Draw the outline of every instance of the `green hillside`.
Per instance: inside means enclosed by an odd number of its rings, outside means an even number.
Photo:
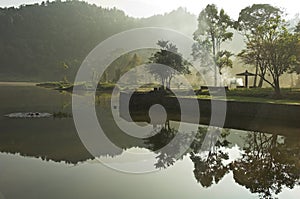
[[[197,22],[196,17],[185,10],[181,8],[165,15],[159,15],[148,18],[138,19],[126,16],[125,12],[115,9],[108,9],[78,1],[68,1],[64,2],[57,1],[46,3],[22,6],[18,8],[0,8],[0,81],[50,81],[61,80],[66,74],[69,81],[73,80],[78,68],[83,60],[92,49],[100,42],[112,35],[128,29],[150,26],[163,27],[171,28],[190,35],[195,30]],[[66,66],[69,69],[65,71]],[[182,26],[178,24],[186,24]]]

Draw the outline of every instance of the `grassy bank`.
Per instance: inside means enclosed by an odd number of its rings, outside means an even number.
[[[300,105],[300,88],[295,88],[291,89],[287,88],[282,89],[282,96],[279,98],[274,95],[273,89],[269,88],[264,88],[246,89],[242,88],[240,89],[235,89],[227,90],[225,96],[221,94],[217,91],[212,91],[210,94],[208,90],[196,91],[192,92],[188,90],[179,89],[175,92],[165,91],[166,92],[160,91],[154,91],[158,94],[163,94],[169,96],[174,96],[174,92],[175,93],[182,97],[191,98],[195,97],[194,93],[197,93],[196,96],[199,99],[217,99],[231,101],[255,102],[267,103],[288,104],[295,104]],[[147,89],[140,89],[136,92],[148,92],[154,89],[145,88]]]
[[[298,88],[292,88],[294,89],[286,88],[282,89],[282,95],[279,99],[278,97],[274,95],[274,93],[273,89],[269,88],[259,88],[251,89],[242,88],[238,89],[234,89],[226,91],[226,100],[244,101],[253,102],[275,103],[282,104],[300,104],[300,89]],[[219,94],[217,93],[212,93],[212,95],[206,90],[204,91],[198,92],[198,93],[197,97],[205,99],[209,98],[220,99],[224,99],[224,96],[217,95]]]

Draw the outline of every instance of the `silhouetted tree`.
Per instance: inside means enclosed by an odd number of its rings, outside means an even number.
[[[154,64],[149,68],[149,72],[155,75],[155,76],[161,80],[161,83],[163,87],[171,88],[170,87],[172,78],[176,75],[181,74],[189,74],[190,72],[189,68],[188,67],[189,63],[185,60],[183,59],[176,46],[168,41],[165,41],[161,40],[163,41],[158,41],[157,44],[161,49],[157,52],[152,55],[153,56],[149,58],[149,62]],[[161,65],[164,65],[168,67],[166,70],[166,67],[161,67]]]

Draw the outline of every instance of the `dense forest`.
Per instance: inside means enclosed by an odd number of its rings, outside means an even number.
[[[100,7],[79,1],[69,1],[63,2],[57,0],[53,2],[46,1],[40,4],[28,5],[21,6],[18,8],[0,8],[0,81],[37,81],[60,80],[67,74],[67,78],[70,80],[74,79],[77,70],[83,60],[92,49],[100,42],[112,35],[128,29],[149,26],[157,26],[171,28],[191,35],[197,25],[197,18],[182,8],[163,15],[158,15],[147,18],[137,19],[128,16],[122,11],[115,9],[109,9]],[[186,24],[184,27],[178,24]],[[67,68],[67,73],[63,71]]]
[[[147,18],[135,18],[127,16],[124,12],[115,8],[110,9],[104,8],[81,1],[75,0],[62,1],[56,0],[30,5],[24,5],[17,8],[0,8],[0,81],[54,81],[63,80],[73,81],[82,61],[97,44],[114,34],[134,28],[149,27],[162,27],[176,30],[194,38],[195,46],[191,47],[193,58],[199,60],[202,66],[215,65],[215,85],[217,85],[216,76],[218,70],[225,80],[244,70],[248,69],[256,74],[253,87],[272,86],[279,95],[281,87],[300,85],[299,71],[300,71],[299,42],[300,28],[299,17],[286,22],[284,14],[280,9],[267,4],[254,4],[241,10],[238,21],[235,21],[228,16],[225,11],[212,4],[201,11],[198,17],[181,8],[161,15],[157,15]],[[153,51],[140,53],[133,52],[114,61],[102,80],[115,82],[121,74],[132,68],[135,64],[148,63]],[[201,60],[201,53],[205,48],[213,58],[213,63],[207,63],[207,59]],[[204,21],[207,26],[202,26]]]

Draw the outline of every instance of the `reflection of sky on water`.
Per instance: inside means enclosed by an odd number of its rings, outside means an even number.
[[[238,198],[257,198],[257,195],[251,195],[249,191],[245,188],[236,184],[234,181],[231,172],[226,176],[217,184],[207,189],[201,187],[194,179],[193,172],[193,164],[187,156],[182,160],[178,161],[175,165],[165,170],[144,175],[131,175],[118,172],[107,168],[100,164],[83,163],[76,166],[67,165],[63,163],[45,162],[39,159],[22,157],[18,155],[2,154],[0,156],[1,161],[0,174],[0,190],[6,198],[98,198],[136,198],[136,196],[147,199],[160,198],[223,198],[227,199]],[[284,189],[282,193],[279,194],[279,198],[297,199],[300,193],[300,188],[298,187],[293,190],[288,190]]]
[[[11,119],[4,117],[0,117],[0,145],[2,153],[0,153],[0,192],[6,198],[105,198],[109,199],[122,198],[126,199],[136,198],[137,194],[141,198],[229,198],[257,198],[258,194],[253,194],[244,186],[237,184],[230,168],[218,183],[214,182],[211,186],[204,188],[198,181],[201,175],[195,176],[195,166],[201,165],[196,157],[192,161],[190,152],[164,169],[160,169],[156,172],[145,174],[126,174],[110,169],[91,157],[81,143],[76,133],[71,118],[59,120],[48,119],[34,120]],[[57,92],[34,87],[26,87],[17,92],[17,88],[0,87],[0,91],[8,95],[0,95],[0,111],[2,116],[10,112],[27,111],[57,111],[70,99],[66,93],[62,95]],[[127,145],[123,143],[124,150],[117,154],[105,155],[101,156],[99,160],[114,164],[115,168],[125,168],[134,170],[138,160],[143,165],[153,167],[158,160],[157,158],[161,151],[154,153],[149,149],[157,149],[161,143],[156,146],[154,142],[166,137],[162,136],[157,139],[150,140],[146,143],[126,138]],[[235,160],[241,159],[241,153],[245,154],[244,145],[249,133],[238,130],[231,130],[227,137],[230,143],[229,147],[222,147],[217,148],[229,156],[229,159],[222,159],[222,164],[226,166]],[[299,144],[299,137],[285,137],[279,136],[276,141],[282,152],[292,152],[296,154]],[[292,190],[283,187],[283,191],[276,196],[280,198],[298,198],[300,191],[299,185]],[[110,104],[101,98],[100,110],[103,115]],[[204,158],[208,156],[208,152],[198,152],[194,156]],[[111,133],[115,131],[108,119],[105,124]],[[170,127],[178,129],[178,122],[171,122]],[[126,125],[126,121],[119,118],[121,124]],[[149,144],[153,146],[148,149],[144,148]],[[250,174],[254,177],[258,174],[254,172]],[[45,105],[45,100],[52,101]],[[118,134],[113,139],[120,138]],[[140,154],[137,156],[130,156],[133,154]],[[269,134],[264,139],[269,139]],[[37,95],[33,99],[32,95]],[[51,95],[51,100],[47,97]]]

